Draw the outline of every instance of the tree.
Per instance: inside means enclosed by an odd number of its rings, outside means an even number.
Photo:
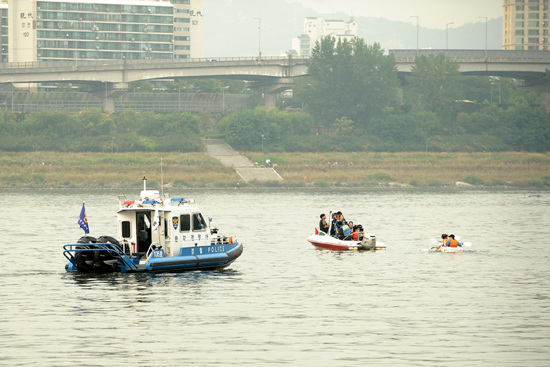
[[[448,59],[442,54],[435,56],[433,54],[428,56],[418,56],[411,70],[411,74],[407,79],[411,86],[409,98],[414,107],[426,109],[435,112],[441,112],[445,105],[449,106],[449,102],[458,100],[457,83],[461,76],[459,72],[459,67],[458,63]]]
[[[397,102],[397,72],[395,60],[392,55],[386,57],[379,44],[367,45],[362,38],[355,38],[350,41],[345,40],[336,42],[335,38],[328,36],[317,42],[312,52],[308,65],[309,82],[307,86],[298,90],[298,97],[306,101],[306,108],[314,117],[315,121],[326,126],[334,124],[336,120],[344,118],[360,124],[365,124],[374,116],[379,115],[384,108]]]

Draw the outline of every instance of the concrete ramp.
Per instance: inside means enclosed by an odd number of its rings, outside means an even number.
[[[255,181],[259,182],[276,181],[283,181],[282,177],[271,167],[257,167],[247,158],[241,155],[231,147],[222,139],[204,139],[203,141],[205,144],[209,155],[220,160],[225,167],[233,167],[237,173],[244,181],[248,182]]]

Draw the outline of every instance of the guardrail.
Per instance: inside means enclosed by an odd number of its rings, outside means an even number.
[[[149,67],[154,68],[173,65],[190,66],[194,67],[200,65],[217,66],[228,66],[228,64],[233,64],[246,65],[252,63],[259,65],[265,64],[268,65],[292,65],[305,63],[310,58],[302,57],[291,58],[287,57],[224,57],[222,58],[204,58],[182,59],[161,59],[139,60],[74,60],[34,62],[22,62],[0,63],[0,71],[4,69],[40,69],[44,68],[49,69],[53,68],[58,69],[69,69],[89,67],[109,67],[119,69],[136,66],[143,68]]]

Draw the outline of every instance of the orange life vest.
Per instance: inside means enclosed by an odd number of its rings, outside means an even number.
[[[453,247],[458,247],[458,241],[456,239],[452,239],[452,237],[446,244],[448,245],[446,246]]]

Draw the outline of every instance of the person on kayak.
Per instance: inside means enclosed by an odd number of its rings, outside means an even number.
[[[442,234],[441,237],[442,243],[434,247],[437,249],[439,249],[443,246],[446,246],[446,242],[450,239],[449,238],[447,234]]]
[[[329,227],[329,226],[326,220],[326,216],[325,214],[321,214],[320,216],[319,229],[321,232],[328,233]]]
[[[448,241],[445,242],[445,246],[452,247],[461,247],[462,245],[461,243],[456,240],[454,235],[452,234],[450,235],[449,236]]]

